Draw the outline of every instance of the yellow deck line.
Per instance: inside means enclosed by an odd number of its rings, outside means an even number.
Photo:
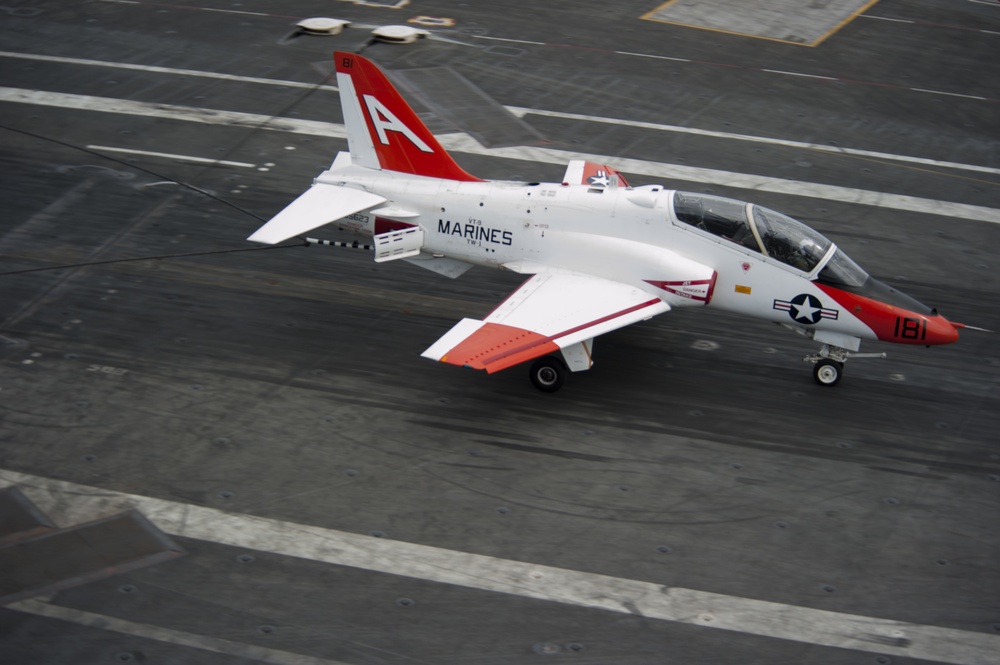
[[[718,33],[752,38],[799,46],[815,47],[821,44],[832,35],[840,30],[878,2],[878,0],[871,0],[867,3],[842,20],[830,30],[814,41],[809,43],[798,42],[777,38],[705,26],[677,21],[673,21],[655,17],[655,14],[680,0],[670,0],[641,16],[639,19],[709,31]]]

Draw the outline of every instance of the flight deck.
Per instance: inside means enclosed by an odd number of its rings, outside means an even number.
[[[521,366],[490,375],[425,360],[419,354],[463,317],[482,318],[525,277],[476,267],[455,280],[400,262],[377,264],[365,248],[249,243],[246,238],[303,191],[347,147],[331,52],[359,51],[385,71],[464,170],[481,178],[559,182],[569,159],[594,159],[623,172],[631,183],[748,200],[799,219],[840,246],[872,275],[965,324],[1000,330],[1000,4],[935,0],[826,3],[842,16],[759,36],[696,21],[692,2],[531,3],[101,0],[13,0],[0,9],[0,152],[4,208],[0,234],[0,665],[115,663],[334,665],[754,663],[990,665],[1000,652],[1000,337],[971,329],[946,348],[863,343],[888,358],[854,360],[837,388],[818,386],[803,360],[818,344],[767,322],[705,310],[672,311],[596,339],[592,371],[571,375],[559,394],[536,392]],[[339,35],[303,34],[298,21],[322,15],[352,21]],[[390,24],[429,31],[412,43],[381,43],[370,32]],[[781,25],[782,3],[762,1],[768,30]],[[366,242],[332,226],[314,232],[323,240]]]

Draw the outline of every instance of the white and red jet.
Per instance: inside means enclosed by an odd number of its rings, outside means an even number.
[[[811,360],[818,383],[835,386],[849,357],[879,355],[857,353],[862,339],[921,345],[952,344],[963,327],[872,277],[821,234],[784,214],[749,203],[715,196],[677,191],[655,185],[631,187],[614,168],[589,162],[571,160],[562,183],[483,181],[458,166],[374,63],[356,54],[334,53],[349,145],[303,194],[248,238],[272,245],[335,221],[345,229],[374,236],[377,263],[402,259],[455,278],[474,265],[510,270],[532,276],[483,320],[464,318],[422,354],[428,358],[492,373],[533,359],[530,378],[543,391],[558,390],[567,372],[590,369],[594,337],[678,307],[713,307],[776,322],[807,335],[824,346]]]

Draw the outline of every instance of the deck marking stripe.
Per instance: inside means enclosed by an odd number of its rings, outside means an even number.
[[[297,119],[277,118],[269,115],[142,102],[109,98],[0,87],[0,102],[14,102],[54,107],[142,116],[191,122],[258,129],[262,128],[298,134],[346,139],[346,132],[342,124]]]
[[[693,60],[687,58],[675,57],[651,54],[645,54],[633,52],[621,51],[615,51],[615,53],[622,55],[648,58],[681,62],[693,62]]]
[[[798,72],[792,72],[783,70],[763,69],[764,72],[772,73],[795,76],[825,80],[837,80],[836,78],[827,76],[810,74]]]
[[[545,43],[541,42],[519,39],[505,38],[488,36],[476,35],[477,38],[486,40],[525,44],[545,46]]]
[[[139,2],[135,0],[97,0],[101,2],[123,4],[140,5],[148,7],[170,7],[177,10],[198,11],[216,12],[243,15],[258,16],[268,18],[298,19],[299,17],[287,15],[265,13],[239,10],[231,10],[181,4],[173,5],[167,5],[162,3],[152,2]]]
[[[58,525],[78,523],[136,508],[162,530],[172,535],[377,572],[558,603],[825,646],[963,665],[991,665],[1000,651],[1000,636],[809,608],[528,563],[357,534],[103,489],[9,470],[0,470],[0,486],[15,485]]]
[[[987,98],[979,96],[966,94],[947,92],[938,91],[926,89],[911,87],[910,90],[916,92],[921,92],[933,94],[937,94],[977,100],[986,101]]]
[[[504,107],[519,117],[530,114],[626,125],[666,131],[686,133],[804,148],[859,155],[989,173],[1000,174],[1000,169],[927,159],[784,140],[652,123],[634,122],[580,114],[564,113],[517,107]],[[304,84],[300,82],[223,74],[202,71],[63,57],[0,51],[0,57],[5,57],[83,65],[99,66],[178,75],[194,76],[289,87],[304,88],[316,87],[328,91],[338,91],[337,86]],[[980,101],[990,101],[986,97],[918,88],[902,88],[913,91],[972,99]],[[835,81],[840,80],[834,77],[763,68],[764,72]],[[681,62],[693,62],[689,59],[622,51],[614,51],[622,55]],[[532,44],[541,43],[494,37],[480,37],[484,39]]]
[[[198,10],[211,12],[231,14],[255,16],[268,17],[273,17],[276,15],[257,12],[238,10],[232,10],[216,8],[202,7],[197,7]]]
[[[988,34],[1000,34],[996,32],[988,30],[959,25],[936,23],[927,21],[900,19],[863,14],[862,17],[866,18],[917,25],[917,26],[942,29],[977,33]],[[984,4],[996,7],[998,4],[997,0],[967,0],[978,4]]]
[[[575,113],[540,110],[521,107],[507,106],[508,110],[518,117],[533,115],[608,124],[616,124],[659,131],[680,133],[773,145],[880,159],[912,163],[937,167],[978,172],[1000,175],[1000,168],[967,164],[873,151],[766,137],[647,122],[618,119]],[[799,76],[813,76],[809,75],[792,74]]]
[[[1000,209],[833,185],[829,185],[695,167],[528,146],[486,149],[481,147],[470,137],[462,135],[439,136],[440,143],[448,150],[528,161],[564,165],[572,159],[615,164],[615,168],[621,172],[659,178],[669,182],[679,181],[714,184],[741,189],[808,197],[850,204],[907,211],[1000,224]]]
[[[737,63],[695,59],[675,58],[589,46],[561,43],[544,43],[539,45],[548,47],[574,49],[607,53],[631,57],[647,57],[673,60],[714,67],[741,69],[747,71],[771,73],[787,73]],[[661,22],[728,34],[774,41],[793,45],[814,47],[819,45],[826,37],[810,44],[789,41],[771,37],[764,37],[703,26],[663,21]],[[846,84],[866,86],[883,87],[901,90],[910,90],[906,85],[873,81],[859,80],[841,77],[828,77],[832,80]],[[994,102],[1000,102],[1000,98],[984,98],[983,101]],[[942,91],[930,91],[936,94],[949,94]],[[841,24],[835,31],[840,29],[845,24]],[[989,32],[981,30],[977,32]]]
[[[704,183],[854,204],[900,210],[1000,224],[1000,209],[896,194],[695,167],[529,146],[486,148],[466,134],[457,133],[438,136],[441,146],[450,151],[500,158],[564,165],[573,158],[602,163],[615,163],[617,169],[624,172],[676,181]],[[99,97],[0,87],[0,101],[163,118],[174,120],[269,130],[342,139],[347,139],[344,125],[319,121],[273,117],[258,114],[149,103]]]
[[[862,14],[861,17],[866,18],[894,22],[912,24],[916,21],[911,20],[892,18],[881,16],[870,15],[866,14]]]
[[[94,145],[87,145],[87,149],[94,150],[100,152],[110,152],[141,156],[148,156],[197,163],[238,167],[247,168],[255,168],[256,164],[241,162],[167,153],[132,149],[117,147]]]
[[[339,91],[337,86],[255,77],[227,74],[198,70],[183,69],[158,66],[98,60],[4,51],[0,51],[0,57],[86,66],[93,66],[153,73],[187,76],[285,87]]]
[[[63,606],[50,604],[38,599],[28,599],[9,604],[5,608],[31,614],[69,622],[80,625],[197,649],[233,656],[251,661],[279,665],[349,665],[341,661],[335,661],[233,641],[185,632],[149,624],[141,623]]]
[[[155,66],[32,54],[4,51],[0,51],[0,57],[5,57],[83,65],[97,66],[150,72],[203,77],[289,87],[312,88],[334,91],[338,90],[335,86],[265,78],[241,76],[194,70],[178,69]],[[774,73],[835,81],[849,84],[882,87],[911,91],[916,89],[904,85],[851,79],[744,66],[739,64],[708,61],[607,49],[494,37],[476,36],[481,39],[532,45],[602,51],[630,57],[639,57],[731,68],[736,68],[767,73]],[[995,102],[1000,100],[982,96],[964,94],[937,90],[919,89],[923,92],[964,98],[980,101]],[[219,11],[228,12],[234,10],[221,10],[207,9],[207,11]],[[996,34],[989,31],[981,30],[978,32]]]

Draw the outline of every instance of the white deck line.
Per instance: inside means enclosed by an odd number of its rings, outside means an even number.
[[[666,132],[678,133],[774,145],[778,146],[865,157],[945,168],[978,172],[1000,175],[1000,168],[996,168],[873,151],[773,138],[717,131],[663,124],[612,119],[582,114],[548,111],[517,107],[505,107],[520,118],[526,115],[537,115],[557,118],[627,126]],[[952,93],[934,93],[966,97],[972,96]],[[788,72],[779,72],[799,76],[813,76]],[[921,92],[935,92],[924,90],[912,89]]]
[[[81,523],[132,509],[140,510],[155,526],[172,535],[377,572],[558,603],[818,645],[963,665],[994,665],[1000,649],[1000,636],[790,605],[504,559],[351,533],[97,488],[9,470],[0,470],[0,487],[15,485],[59,526]]]
[[[581,114],[565,113],[518,107],[504,107],[519,117],[529,114],[639,127],[647,129],[762,143],[798,148],[862,156],[995,174],[1000,174],[1000,169],[980,166],[915,157],[772,138],[715,131],[671,125],[630,121]],[[4,51],[0,51],[0,57],[122,69],[186,76],[200,77],[297,88],[315,88],[328,91],[339,91],[336,86],[311,84],[284,80],[221,74],[212,72],[115,62]],[[913,91],[986,101],[986,97],[918,88],[908,88]],[[685,58],[617,51],[623,55],[683,62],[691,62]],[[832,77],[778,70],[763,69],[767,72],[824,80],[838,80]],[[539,42],[481,36],[482,39],[531,44],[542,44]],[[123,2],[127,0],[103,0]]]
[[[187,162],[247,168],[255,168],[256,164],[235,161],[207,158],[169,153],[96,145],[87,145],[87,149],[93,150],[99,152],[107,152],[141,156],[147,156]]]
[[[852,188],[695,167],[526,146],[502,148],[486,148],[466,134],[449,134],[437,138],[446,150],[493,157],[564,165],[571,159],[581,159],[611,164],[624,173],[639,174],[662,179],[667,183],[674,181],[694,182],[814,198],[832,201],[1000,224],[1000,209]],[[342,139],[347,138],[344,125],[317,121],[273,117],[259,114],[140,102],[92,96],[0,87],[0,101],[160,118],[183,121],[277,131]]]
[[[341,661],[334,661],[275,649],[176,630],[48,603],[38,599],[26,599],[9,604],[5,608],[89,627],[181,646],[185,646],[244,659],[249,662],[258,662],[273,665],[349,665]]]
[[[0,57],[46,62],[87,66],[93,66],[153,73],[187,76],[265,85],[333,91],[340,90],[335,86],[265,78],[226,74],[206,71],[118,62],[24,53],[7,51],[0,51]]]

